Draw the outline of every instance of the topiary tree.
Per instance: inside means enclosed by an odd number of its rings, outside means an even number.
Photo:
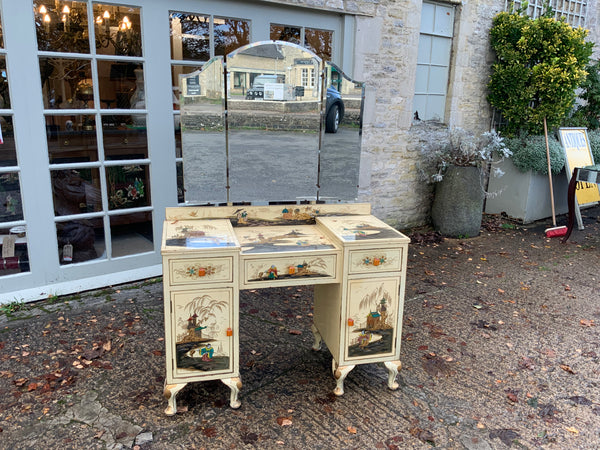
[[[495,16],[490,33],[492,49],[496,52],[496,61],[492,66],[492,74],[488,85],[490,92],[487,98],[491,105],[500,111],[508,123],[503,131],[508,136],[523,132],[534,134],[543,133],[543,122],[546,117],[549,128],[560,125],[562,119],[571,111],[576,97],[575,90],[584,80],[587,74],[585,68],[592,53],[593,43],[584,41],[588,31],[581,28],[575,29],[563,21],[554,19],[552,10],[548,8],[545,14],[535,19],[530,18],[524,14],[524,9],[513,12],[502,12]]]

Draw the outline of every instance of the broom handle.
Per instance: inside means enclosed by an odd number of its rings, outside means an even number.
[[[551,168],[550,154],[547,128],[546,117],[544,117],[544,130],[545,136],[546,150],[548,169],[549,185],[550,189],[551,205],[552,215],[553,227],[556,227],[555,207],[554,204],[553,186]]]

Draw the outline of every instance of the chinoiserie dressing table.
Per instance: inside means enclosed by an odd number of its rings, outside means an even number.
[[[199,71],[180,75],[179,92],[181,143],[186,204],[191,205],[166,209],[162,244],[166,358],[165,396],[168,400],[167,415],[176,414],[176,394],[189,382],[219,379],[231,389],[230,406],[240,407],[239,341],[244,331],[239,329],[239,290],[314,284],[313,349],[318,350],[324,341],[333,355],[332,368],[336,381],[335,394],[343,395],[345,378],[355,365],[384,361],[389,373],[388,386],[395,390],[399,363],[408,238],[372,215],[369,204],[355,203],[358,193],[360,150],[365,92],[364,85],[345,76],[341,70],[298,45],[278,41],[268,41],[244,46],[223,57],[214,57]],[[259,84],[260,79],[269,79],[274,82]],[[253,95],[246,95],[251,86]]]
[[[323,340],[333,355],[332,368],[337,384],[334,393],[342,396],[344,379],[357,364],[384,362],[389,372],[388,385],[391,390],[398,387],[395,378],[401,365],[399,361],[408,238],[371,215],[368,204],[346,204],[342,205],[284,205],[233,207],[194,207],[168,208],[163,235],[164,296],[167,358],[167,376],[164,395],[168,400],[167,415],[176,414],[176,394],[189,382],[219,379],[231,389],[230,406],[239,407],[238,393],[241,386],[239,374],[239,289],[297,285],[314,285],[314,350],[319,349]]]

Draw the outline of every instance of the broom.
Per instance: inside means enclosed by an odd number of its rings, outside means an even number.
[[[551,204],[553,227],[545,230],[545,234],[547,238],[557,237],[561,237],[566,235],[567,231],[567,226],[557,226],[556,221],[553,190],[553,184],[552,177],[550,156],[548,136],[546,119],[544,116],[544,127],[546,148],[546,152],[548,168],[549,186],[550,190]]]

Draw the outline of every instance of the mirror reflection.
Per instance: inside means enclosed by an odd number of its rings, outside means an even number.
[[[206,63],[202,70],[180,75],[180,118],[182,151],[184,162],[183,166],[185,185],[185,198],[187,203],[220,203],[227,202],[227,150],[224,115],[224,74],[222,57],[215,57]]]
[[[297,45],[274,42],[245,47],[227,55],[227,94],[230,183],[230,201],[277,201],[316,200],[317,190],[321,87],[320,78],[320,59]]]
[[[323,64],[317,55],[297,45],[279,41],[267,41],[242,47],[223,58],[217,57],[207,62],[201,70],[181,74],[179,79],[181,147],[185,188],[185,202],[191,204],[255,202],[290,202],[320,200],[327,202],[357,200],[364,85],[347,77],[337,66],[330,63]]]

